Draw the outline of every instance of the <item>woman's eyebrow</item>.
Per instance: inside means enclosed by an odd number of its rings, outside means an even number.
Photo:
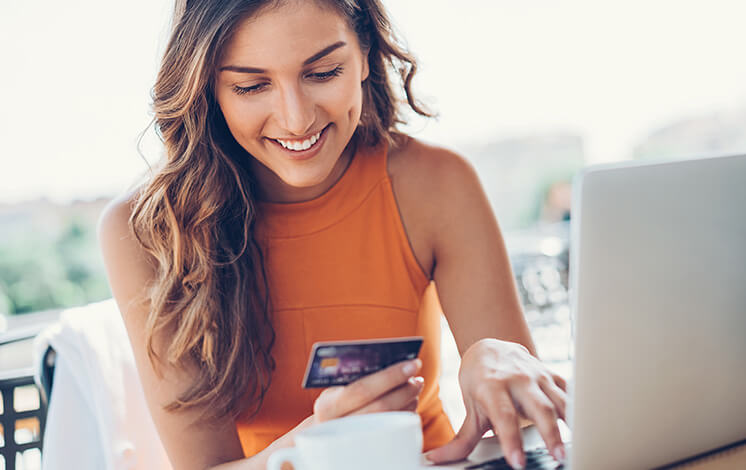
[[[339,41],[329,46],[328,46],[310,57],[303,62],[304,66],[308,65],[324,57],[332,52],[337,49],[346,45],[345,41]]]
[[[324,57],[337,49],[347,45],[345,41],[339,41],[327,47],[307,58],[303,63],[304,67]],[[227,65],[219,68],[219,72],[226,71],[231,71],[241,73],[248,73],[259,74],[266,73],[266,70],[260,68],[231,65]]]

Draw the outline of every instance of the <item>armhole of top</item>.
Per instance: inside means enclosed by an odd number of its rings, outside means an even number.
[[[404,249],[411,270],[415,271],[420,280],[426,287],[432,280],[420,263],[416,256],[405,226],[390,174],[388,168],[389,145],[385,144],[383,152],[384,154],[383,158],[384,182],[387,194],[387,199],[392,209],[392,214],[396,220],[395,221],[397,232]]]

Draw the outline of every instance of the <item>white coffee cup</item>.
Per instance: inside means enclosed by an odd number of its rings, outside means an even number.
[[[290,462],[296,470],[413,470],[421,467],[421,456],[423,441],[420,418],[418,414],[410,412],[386,412],[345,417],[320,423],[299,432],[295,437],[295,447],[279,449],[270,456],[267,466],[267,470],[280,470],[283,462]]]

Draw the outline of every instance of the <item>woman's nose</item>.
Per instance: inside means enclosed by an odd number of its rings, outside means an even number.
[[[310,97],[306,95],[300,86],[295,85],[282,88],[280,95],[279,104],[277,112],[278,124],[289,133],[299,136],[304,136],[310,131],[315,119],[314,109],[314,105]]]

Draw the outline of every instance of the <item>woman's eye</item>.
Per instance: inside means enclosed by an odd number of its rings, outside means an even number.
[[[343,70],[343,66],[338,66],[333,69],[326,72],[311,73],[306,76],[316,81],[325,81],[341,74]],[[260,84],[244,87],[236,85],[233,86],[233,90],[237,95],[254,94],[264,90],[268,85],[268,83],[260,83]]]
[[[342,66],[338,66],[333,69],[329,71],[325,72],[313,73],[309,74],[309,77],[315,80],[324,81],[341,74],[343,70]]]
[[[233,91],[238,95],[250,94],[257,93],[263,89],[268,85],[265,83],[261,83],[253,86],[243,87],[236,85],[233,86]]]

